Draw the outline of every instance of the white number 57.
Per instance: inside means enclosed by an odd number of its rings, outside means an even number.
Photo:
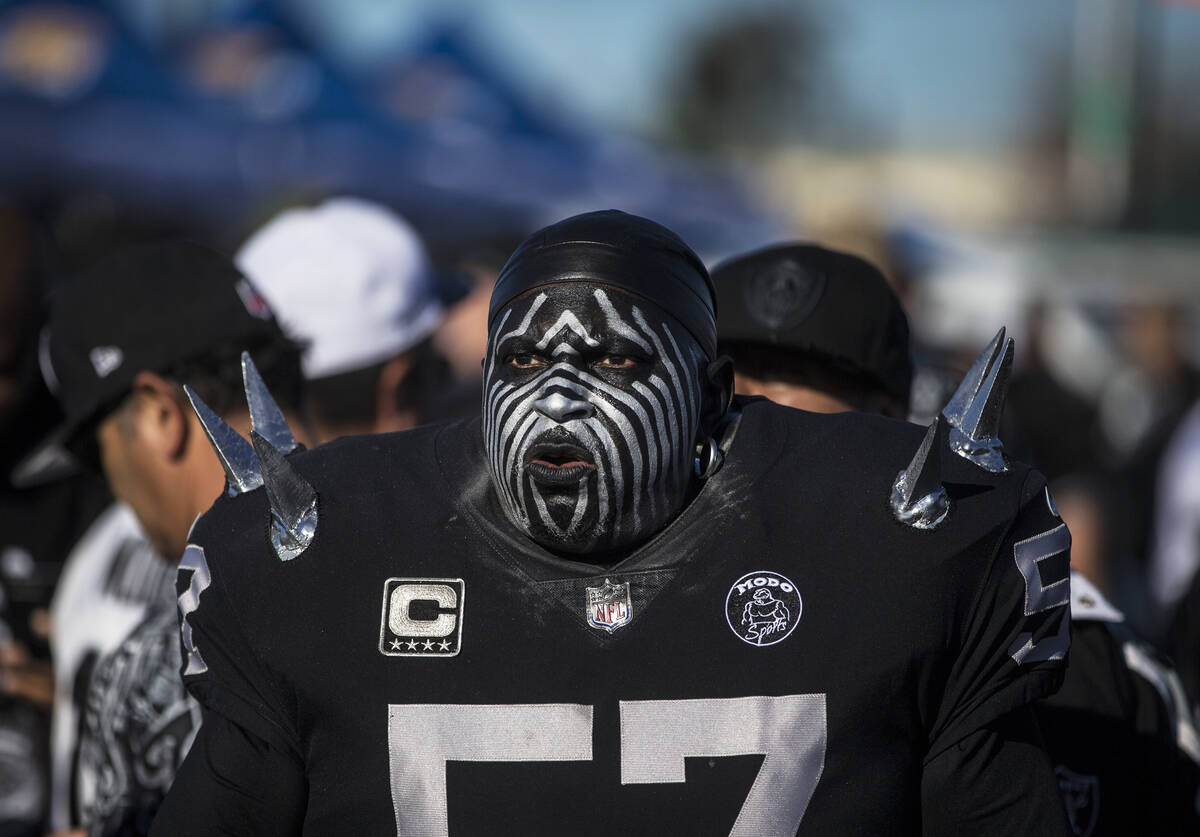
[[[666,701],[620,701],[621,784],[652,784],[685,782],[685,757],[715,757],[759,754],[765,757],[729,837],[789,837],[796,833],[823,770],[827,739],[826,703],[824,693],[786,696]],[[388,729],[391,785],[398,837],[417,835],[448,837],[446,766],[447,761],[590,761],[592,757],[592,706],[577,704],[485,705],[403,704],[389,706]]]

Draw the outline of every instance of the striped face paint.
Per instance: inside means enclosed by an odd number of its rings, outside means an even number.
[[[691,476],[702,396],[701,373],[706,358],[693,337],[676,322],[634,296],[610,287],[571,282],[519,297],[498,315],[491,331],[484,369],[483,428],[492,477],[506,514],[527,535],[551,549],[575,553],[607,551],[631,546],[662,529],[682,508]]]

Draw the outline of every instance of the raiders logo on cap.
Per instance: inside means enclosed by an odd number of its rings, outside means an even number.
[[[768,329],[777,330],[790,328],[804,321],[813,312],[825,289],[826,279],[824,275],[792,263],[785,262],[770,266],[747,277],[742,283],[741,288],[746,308],[753,318]]]
[[[798,622],[802,611],[802,600],[794,584],[784,576],[774,572],[764,570],[748,573],[736,581],[729,590],[726,602],[726,618],[730,628],[739,639],[751,645],[766,646],[777,644],[789,636]]]
[[[453,657],[457,655],[461,647],[465,585],[462,579],[389,578],[385,583],[379,651],[387,656]]]
[[[97,375],[101,378],[106,377],[119,368],[124,359],[124,355],[121,349],[115,346],[98,346],[90,350],[89,359]]]

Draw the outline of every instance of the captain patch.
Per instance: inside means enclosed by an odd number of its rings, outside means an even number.
[[[457,655],[461,647],[465,585],[462,579],[389,578],[385,581],[379,651],[388,656],[451,657]]]

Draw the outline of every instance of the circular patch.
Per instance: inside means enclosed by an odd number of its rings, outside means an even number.
[[[762,325],[774,331],[796,326],[808,317],[816,306],[825,289],[825,276],[802,268],[797,265],[785,262],[757,272],[743,281],[741,288],[745,304],[752,317]]]
[[[790,634],[798,622],[802,611],[802,599],[792,581],[777,573],[763,570],[747,573],[730,587],[726,602],[726,618],[731,630],[746,643],[757,646],[768,646],[780,642]]]

